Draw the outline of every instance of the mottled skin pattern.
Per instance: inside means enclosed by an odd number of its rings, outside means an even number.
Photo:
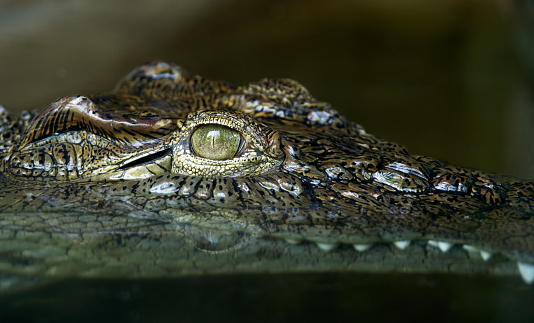
[[[24,224],[17,225],[17,214],[39,214],[39,231],[50,231],[76,235],[103,232],[169,234],[168,225],[188,236],[187,241],[199,249],[221,252],[246,248],[250,237],[268,239],[283,238],[290,243],[303,243],[289,248],[302,248],[311,241],[325,250],[351,245],[359,252],[374,244],[392,243],[403,250],[410,241],[415,248],[427,243],[445,252],[457,249],[481,254],[484,260],[493,255],[492,269],[507,262],[534,263],[534,183],[511,179],[449,165],[428,157],[412,155],[402,146],[370,135],[359,125],[346,119],[326,103],[317,101],[296,81],[266,79],[241,87],[192,76],[174,64],[155,62],[135,68],[112,92],[101,95],[67,97],[56,101],[39,113],[25,114],[20,118],[11,117],[5,110],[0,110],[0,200],[0,210],[5,214],[0,228],[6,237],[16,237],[20,231],[28,231]],[[203,125],[218,125],[235,130],[240,135],[239,148],[231,158],[215,159],[202,157],[190,139]],[[415,266],[413,271],[435,270],[392,258],[389,263],[379,254],[386,268]],[[13,262],[23,256],[10,253]],[[264,269],[268,271],[277,263],[271,263]],[[262,253],[273,247],[263,246]]]

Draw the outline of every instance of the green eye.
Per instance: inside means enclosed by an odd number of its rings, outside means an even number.
[[[220,160],[231,159],[237,154],[240,148],[242,139],[240,133],[237,131],[228,127],[216,124],[206,124],[198,127],[191,136],[191,147],[195,154],[201,157],[211,159]]]

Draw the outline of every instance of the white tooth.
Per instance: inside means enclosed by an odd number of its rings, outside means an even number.
[[[409,246],[410,242],[409,240],[406,240],[402,241],[395,241],[393,244],[398,248],[401,250],[403,250],[407,247]]]
[[[445,253],[451,248],[453,244],[448,242],[438,241],[438,243],[437,243],[440,250],[444,253]]]
[[[441,251],[445,253],[446,252],[452,247],[452,244],[448,242],[432,240],[428,240],[428,244],[435,247],[439,248]]]
[[[482,251],[481,249],[480,254],[481,256],[484,261],[488,261],[490,259],[491,255],[491,253],[486,251]]]
[[[371,246],[371,244],[353,244],[354,248],[358,251],[362,252],[370,248]]]
[[[317,246],[321,249],[325,251],[329,251],[335,248],[336,246],[336,244],[328,243],[317,243]]]
[[[301,242],[298,240],[294,239],[286,238],[285,241],[290,244],[298,244]]]
[[[464,250],[466,250],[468,254],[470,259],[475,260],[479,260],[485,256],[486,255],[483,255],[480,249],[474,246],[465,244],[467,245],[465,245],[462,246]]]
[[[529,264],[518,262],[518,265],[519,271],[525,283],[530,284],[534,282],[534,266],[533,264]]]

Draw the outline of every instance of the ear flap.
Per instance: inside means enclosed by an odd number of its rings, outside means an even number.
[[[121,89],[121,84],[126,84],[132,82],[140,83],[144,81],[142,80],[149,79],[153,80],[160,79],[178,79],[183,78],[187,79],[191,77],[187,72],[183,70],[178,66],[174,64],[170,64],[166,62],[160,61],[152,61],[139,66],[131,71],[130,73],[123,78],[115,90]]]
[[[37,115],[31,122],[25,132],[19,148],[19,150],[31,143],[55,134],[79,130],[85,130],[99,136],[113,140],[122,142],[135,146],[140,145],[147,141],[159,138],[169,133],[177,128],[176,122],[170,119],[149,118],[143,119],[135,119],[113,114],[106,113],[101,110],[89,99],[83,96],[75,96],[62,98],[51,104]]]
[[[211,81],[199,76],[194,76],[189,73],[177,65],[159,61],[151,61],[136,68],[120,81],[116,88],[110,94],[117,95],[121,98],[120,103],[124,104],[130,95],[136,96],[156,107],[160,110],[164,110],[171,115],[176,115],[181,116],[180,111],[189,111],[206,107],[213,108],[221,104],[220,99],[221,94],[235,92],[235,86],[222,81]]]

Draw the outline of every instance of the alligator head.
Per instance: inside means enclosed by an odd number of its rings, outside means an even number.
[[[3,109],[1,113],[0,209],[3,213],[2,231],[8,239],[46,234],[48,243],[59,248],[59,255],[77,248],[79,240],[99,242],[91,247],[93,256],[99,249],[101,258],[114,252],[99,237],[112,235],[129,236],[131,240],[120,244],[140,253],[132,246],[150,242],[155,253],[171,252],[160,245],[162,239],[176,239],[209,253],[241,255],[278,254],[259,266],[249,261],[244,270],[277,271],[292,267],[301,270],[341,269],[346,270],[421,271],[515,274],[519,270],[527,283],[534,281],[534,184],[449,165],[428,157],[412,155],[402,146],[370,135],[359,125],[348,120],[327,104],[314,99],[304,87],[294,81],[266,79],[240,87],[191,75],[176,65],[158,61],[137,67],[112,92],[101,95],[68,97],[56,101],[39,113],[14,119]],[[132,268],[141,268],[146,255],[129,264]],[[50,273],[51,266],[41,259],[41,272]],[[24,254],[11,251],[11,261],[16,263]],[[209,258],[207,267],[214,271],[220,264]],[[178,260],[172,270],[188,267]],[[34,261],[37,253],[26,252]],[[226,270],[237,270],[235,263]]]

